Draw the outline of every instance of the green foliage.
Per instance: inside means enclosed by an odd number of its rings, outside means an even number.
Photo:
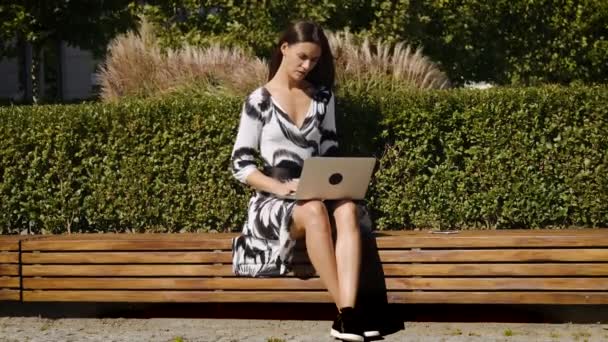
[[[357,35],[378,38],[390,43],[404,41],[415,46],[423,46],[426,55],[441,65],[453,81],[460,83],[466,81],[488,81],[500,84],[523,84],[587,82],[608,83],[608,3],[604,0],[510,0],[482,1],[439,0],[359,1],[329,0],[310,2],[290,0],[266,0],[262,6],[256,1],[213,1],[173,0],[169,1],[153,1],[144,6],[134,6],[135,12],[144,14],[163,29],[162,39],[166,46],[179,46],[185,42],[196,45],[220,42],[229,45],[238,45],[254,52],[261,57],[268,57],[280,31],[291,21],[297,19],[314,19],[328,29],[336,31],[348,28]]]
[[[423,45],[426,53],[443,64],[445,69],[454,81],[479,80],[507,84],[567,83],[576,81],[604,83],[608,81],[608,66],[605,62],[608,58],[608,2],[601,0],[542,0],[538,1],[520,0],[499,0],[490,2],[477,0],[463,2],[454,0],[434,0],[430,1],[413,1],[409,13],[402,19],[411,40]]]
[[[236,2],[231,0],[215,1],[172,0],[170,1],[148,1],[144,6],[133,6],[134,12],[144,15],[152,23],[162,28],[161,43],[166,47],[179,47],[186,43],[193,45],[208,45],[212,43],[220,43],[225,46],[237,46],[254,51],[258,55],[269,56],[277,38],[278,33],[292,20],[303,18],[314,20],[324,24],[332,14],[336,12],[336,1],[326,1],[311,3],[303,1],[285,0],[266,0],[261,5],[259,1],[242,1]]]
[[[608,128],[608,92],[605,87],[589,88],[542,87],[544,88],[498,89],[487,91],[439,91],[407,96],[391,96],[382,100],[382,135],[387,146],[373,184],[371,194],[372,209],[376,209],[379,227],[470,227],[493,228],[565,226],[571,225],[596,226],[607,223],[608,183],[604,174],[608,166],[608,139],[604,133]]]
[[[66,0],[34,1],[9,0],[0,5],[0,56],[9,54],[14,47],[1,45],[17,38],[39,46],[50,40],[56,42],[60,40],[66,41],[68,44],[92,51],[99,55],[104,52],[107,44],[117,33],[125,31],[133,26],[134,18],[129,9],[128,3],[122,0],[93,0],[84,2]]]
[[[480,228],[599,226],[608,224],[608,135],[608,89],[604,87],[544,87],[540,88],[407,92],[390,94],[341,92],[337,102],[339,136],[345,155],[377,155],[380,161],[368,194],[368,202],[379,229],[403,229],[437,227]],[[0,234],[15,234],[27,229],[32,233],[95,232],[170,232],[220,230],[239,230],[245,218],[249,190],[231,177],[229,157],[234,142],[242,98],[187,94],[145,101],[133,100],[117,104],[90,104],[55,106],[20,106],[0,108]]]
[[[6,108],[0,112],[0,176],[0,231],[15,233],[25,229],[38,233],[58,233],[66,230],[91,232],[104,231],[195,231],[199,229],[224,229],[236,226],[242,221],[246,195],[242,187],[234,183],[228,174],[229,156],[235,133],[240,104],[236,100],[168,98],[148,103],[134,101],[118,105],[26,106]]]

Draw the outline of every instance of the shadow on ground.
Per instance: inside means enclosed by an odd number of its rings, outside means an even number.
[[[16,317],[39,316],[47,318],[71,318],[75,317],[90,318],[218,318],[241,319],[290,320],[334,320],[336,311],[332,304],[275,304],[265,303],[261,304],[223,303],[164,303],[160,304],[138,303],[20,303],[4,302],[0,307],[0,317]],[[422,305],[390,304],[387,315],[398,321],[427,322],[490,322],[513,323],[608,323],[608,311],[603,306],[591,305],[562,305],[558,306],[548,305],[452,305],[426,304]]]

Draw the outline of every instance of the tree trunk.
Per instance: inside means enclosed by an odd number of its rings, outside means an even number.
[[[23,48],[23,60],[22,67],[23,69],[21,75],[22,79],[22,83],[24,91],[23,101],[27,103],[33,103],[33,84],[32,80],[33,62],[33,58],[32,45],[28,42],[24,41],[22,44]]]

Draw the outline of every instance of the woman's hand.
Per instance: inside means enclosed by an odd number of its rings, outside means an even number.
[[[296,192],[298,186],[299,180],[297,179],[292,179],[292,180],[282,183],[281,184],[279,188],[277,189],[276,194],[282,196],[286,196],[292,193]]]

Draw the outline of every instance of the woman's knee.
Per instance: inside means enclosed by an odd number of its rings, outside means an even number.
[[[322,201],[308,201],[299,205],[300,209],[299,216],[301,222],[298,222],[307,229],[310,227],[315,228],[324,228],[328,229],[330,227],[328,217],[328,213],[326,207]]]
[[[357,207],[355,203],[349,200],[345,200],[337,203],[335,208],[333,212],[333,215],[337,223],[342,222],[347,222],[356,221],[357,217]]]

